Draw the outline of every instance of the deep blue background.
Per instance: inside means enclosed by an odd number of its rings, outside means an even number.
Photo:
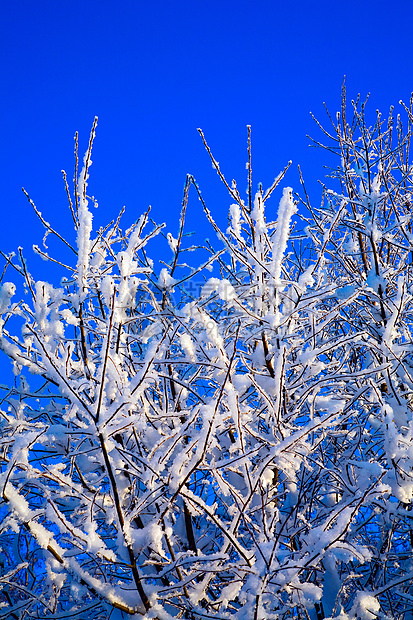
[[[20,190],[23,184],[49,221],[72,227],[65,211],[65,196],[60,170],[65,168],[71,181],[73,177],[73,137],[76,130],[80,132],[80,151],[84,153],[94,115],[99,117],[90,188],[101,204],[97,221],[104,224],[126,204],[129,222],[151,203],[156,221],[166,220],[174,232],[186,172],[194,173],[213,212],[225,212],[230,203],[217,189],[218,183],[195,128],[202,127],[228,178],[237,177],[240,188],[245,189],[246,125],[252,124],[255,171],[254,187],[260,180],[267,186],[289,159],[301,164],[308,184],[323,176],[323,155],[308,148],[307,133],[319,136],[309,112],[323,119],[323,100],[334,113],[339,104],[341,83],[345,74],[349,98],[372,91],[371,112],[378,106],[383,112],[403,98],[407,102],[413,87],[412,3],[406,2],[349,1],[345,2],[280,2],[276,0],[142,1],[75,0],[66,1],[18,0],[1,3],[1,100],[0,115],[2,146],[0,158],[2,226],[0,232],[0,248],[7,252],[22,244],[27,253],[33,241],[41,242],[42,231]],[[297,185],[294,173],[285,183]]]
[[[338,108],[344,74],[350,99],[371,92],[371,114],[379,107],[386,114],[390,104],[409,99],[413,86],[412,2],[359,0],[333,1],[221,0],[168,1],[48,0],[6,0],[0,3],[1,90],[0,113],[2,147],[0,153],[1,207],[0,248],[7,253],[22,245],[32,272],[40,279],[56,278],[43,262],[31,254],[32,243],[41,244],[43,230],[20,190],[23,185],[47,219],[73,240],[73,230],[60,171],[63,167],[73,181],[73,135],[79,130],[81,155],[85,151],[94,115],[99,116],[89,190],[100,202],[94,218],[97,226],[107,223],[126,204],[125,224],[133,222],[150,203],[155,221],[166,221],[172,233],[176,232],[185,175],[189,172],[196,177],[208,205],[215,217],[223,223],[231,200],[224,194],[195,128],[201,127],[229,180],[236,178],[242,193],[246,187],[246,124],[253,125],[254,190],[260,180],[267,186],[291,158],[294,168],[283,183],[298,189],[296,164],[300,162],[315,205],[321,194],[317,179],[323,179],[325,154],[310,148],[306,134],[321,137],[309,114],[310,110],[324,122],[323,100],[333,114]],[[202,215],[199,202],[193,196],[188,224],[201,237],[214,237]],[[275,215],[282,187],[271,203]]]

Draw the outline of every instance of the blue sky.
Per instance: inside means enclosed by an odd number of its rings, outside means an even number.
[[[30,253],[32,243],[40,244],[44,232],[20,190],[23,185],[47,219],[74,239],[60,169],[66,169],[70,181],[73,177],[73,135],[79,130],[81,154],[85,150],[94,115],[99,117],[89,190],[100,202],[95,217],[96,226],[107,223],[126,204],[125,222],[133,222],[150,203],[155,221],[166,221],[173,234],[176,230],[183,185],[188,171],[195,176],[216,219],[224,218],[231,201],[221,189],[195,128],[202,128],[227,177],[237,179],[240,189],[246,187],[246,124],[252,124],[255,188],[260,180],[267,186],[291,158],[294,168],[284,183],[298,189],[295,168],[300,162],[315,205],[321,194],[316,181],[323,176],[324,154],[308,147],[307,133],[320,137],[309,112],[324,120],[323,100],[333,113],[338,107],[344,74],[350,98],[371,92],[371,112],[378,108],[386,113],[390,104],[408,100],[413,87],[412,34],[413,5],[407,1],[281,2],[276,0],[142,1],[73,0],[60,2],[49,0],[4,0],[0,5],[1,86],[0,117],[2,144],[0,160],[2,226],[0,230],[0,248],[7,253],[22,245],[35,275],[47,279],[46,265]],[[193,197],[189,225],[202,235],[214,237],[203,220],[198,201]],[[275,211],[281,192],[272,201]]]

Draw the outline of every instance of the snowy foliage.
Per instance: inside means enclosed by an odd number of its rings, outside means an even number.
[[[28,295],[15,302],[16,285],[4,281],[0,293],[2,350],[13,362],[17,383],[3,395],[0,413],[1,460],[0,533],[0,618],[74,618],[104,620],[125,618],[274,620],[335,618],[343,620],[404,619],[413,618],[413,408],[413,309],[410,138],[413,120],[412,107],[406,109],[406,128],[399,119],[378,117],[372,129],[365,124],[364,105],[355,102],[351,120],[347,122],[345,97],[341,112],[326,131],[327,148],[338,155],[339,166],[331,171],[333,190],[324,189],[321,207],[312,207],[303,185],[300,200],[289,187],[281,191],[282,172],[267,191],[252,192],[250,146],[248,166],[249,200],[243,201],[234,182],[229,185],[206,143],[213,164],[230,195],[228,229],[220,229],[205,203],[204,212],[218,239],[197,267],[186,265],[185,215],[191,193],[203,201],[194,178],[187,177],[178,235],[166,234],[172,259],[158,272],[148,254],[150,242],[164,227],[151,224],[148,211],[124,232],[120,218],[94,233],[87,187],[95,125],[71,205],[76,232],[72,264],[58,287],[32,279],[22,256],[6,260],[21,274]],[[265,209],[271,194],[279,209]],[[48,234],[59,234],[42,218]],[[277,212],[276,222],[266,221],[270,212]]]

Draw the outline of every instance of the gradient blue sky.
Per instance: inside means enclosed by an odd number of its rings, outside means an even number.
[[[320,197],[316,180],[323,177],[323,154],[308,147],[307,134],[320,136],[309,111],[324,120],[323,101],[336,112],[344,74],[350,98],[371,92],[371,110],[387,111],[390,104],[408,100],[413,89],[412,33],[413,3],[400,1],[282,2],[275,0],[144,1],[72,0],[0,0],[1,89],[0,114],[2,146],[0,155],[1,207],[0,249],[8,253],[22,244],[33,272],[47,280],[46,264],[29,254],[32,243],[41,243],[43,231],[21,191],[23,185],[49,222],[73,235],[60,171],[63,167],[73,179],[73,135],[78,129],[82,154],[86,147],[94,115],[99,117],[89,191],[97,197],[100,206],[95,215],[96,226],[107,223],[126,204],[126,222],[134,221],[150,203],[154,220],[167,222],[172,233],[176,232],[185,173],[193,173],[213,214],[222,219],[231,201],[221,189],[195,128],[202,127],[228,179],[236,178],[241,189],[246,188],[246,124],[252,124],[255,188],[260,180],[268,186],[290,158],[301,165],[315,204]],[[193,197],[189,224],[204,236],[213,236],[202,218],[198,201]],[[298,190],[295,170],[284,181]],[[277,207],[281,190],[272,203]]]

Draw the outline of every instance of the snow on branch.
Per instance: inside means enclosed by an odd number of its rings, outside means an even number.
[[[77,152],[74,194],[64,178],[74,225],[74,239],[55,230],[36,208],[44,227],[75,251],[74,264],[37,249],[39,254],[65,270],[59,286],[32,278],[22,254],[3,256],[31,295],[20,300],[19,284],[4,281],[0,289],[0,347],[13,364],[15,382],[0,388],[0,617],[75,618],[86,620],[135,619],[342,620],[407,619],[412,617],[413,381],[413,304],[411,208],[412,168],[407,156],[412,130],[412,106],[404,108],[410,121],[394,132],[380,114],[370,126],[364,104],[353,104],[351,123],[344,91],[342,108],[336,124],[322,135],[340,159],[319,204],[312,205],[309,196],[280,186],[289,164],[266,192],[260,185],[253,201],[252,141],[248,127],[247,201],[242,200],[235,181],[229,184],[202,133],[201,137],[219,177],[228,191],[229,227],[223,231],[191,174],[186,178],[177,233],[165,232],[166,261],[151,259],[151,242],[165,227],[151,222],[148,210],[124,230],[124,211],[106,227],[94,233],[87,189],[96,119],[79,175]],[[188,246],[185,219],[194,197],[200,199],[215,240]],[[267,220],[272,200],[279,204],[276,223]]]

